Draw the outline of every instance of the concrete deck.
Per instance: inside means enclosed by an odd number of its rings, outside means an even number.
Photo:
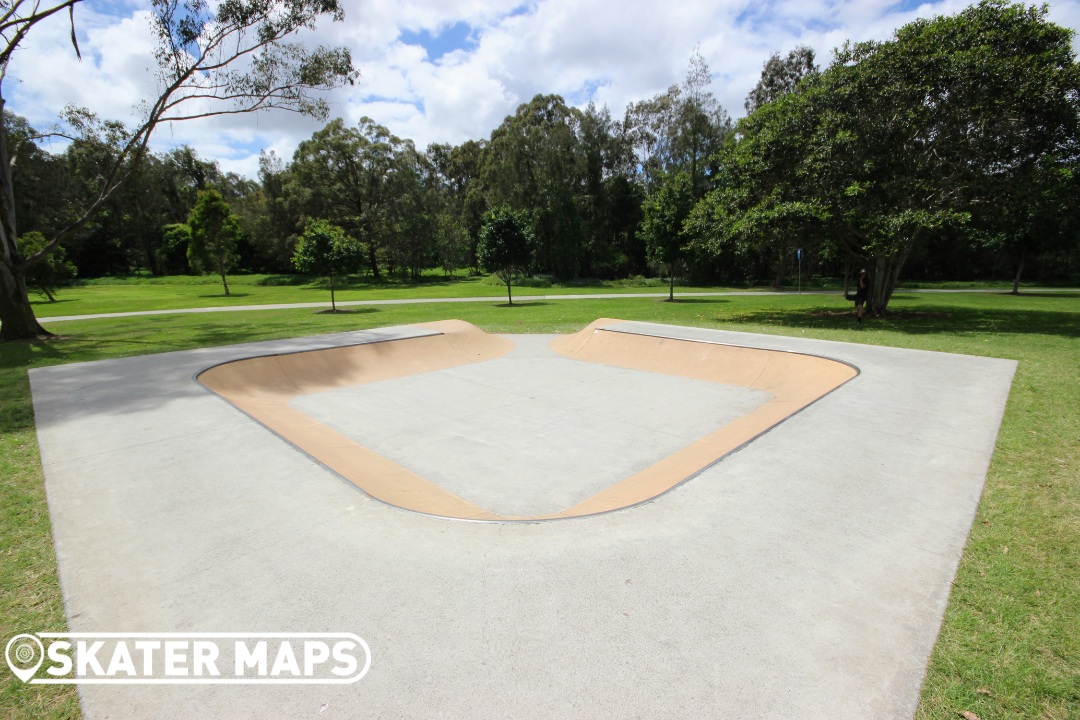
[[[612,331],[817,355],[852,364],[862,373],[669,493],[631,509],[546,523],[472,523],[421,516],[374,500],[193,380],[201,370],[230,360],[418,336],[425,330],[394,328],[32,370],[30,375],[65,604],[71,632],[238,632],[333,631],[357,633],[372,647],[372,670],[354,686],[81,686],[86,717],[299,717],[335,717],[558,718],[562,717],[909,718],[984,480],[1015,366],[1011,361],[637,323],[620,323]],[[390,405],[429,414],[444,387],[427,373],[382,384],[384,423],[352,423],[366,444],[384,443],[427,464],[451,466],[461,414],[433,415],[426,444],[409,425],[394,433]],[[716,412],[716,397],[696,406],[644,370],[621,383],[602,365],[581,366],[607,380],[587,383],[599,403],[606,381],[613,404],[643,382],[662,426],[667,399],[679,403],[679,416]],[[547,463],[519,463],[504,484],[490,482],[513,458],[488,454],[479,493],[511,504],[555,473]],[[522,385],[541,390],[567,377],[533,339],[505,336],[518,345]],[[549,427],[573,424],[577,431],[551,436],[555,447],[575,437],[589,447],[593,421],[568,391],[563,403],[547,407]],[[504,440],[536,439],[535,425],[513,422],[500,427]],[[468,378],[487,397],[500,374],[478,372]],[[445,483],[469,484],[459,468]],[[327,422],[342,415],[326,402]]]

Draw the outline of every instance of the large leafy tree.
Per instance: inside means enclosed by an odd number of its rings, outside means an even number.
[[[728,145],[718,157],[718,173],[714,180],[715,189],[697,203],[687,221],[685,231],[690,245],[698,252],[734,259],[746,268],[754,267],[763,259],[771,259],[775,270],[774,286],[782,286],[786,270],[798,247],[805,247],[822,234],[830,205],[820,195],[816,172],[807,161],[807,151],[816,141],[815,117],[808,109],[796,85],[787,92],[775,94],[738,125],[739,142]]]
[[[1046,20],[1047,9],[986,0],[954,16],[917,21],[898,30],[890,42],[853,44],[842,49],[824,79],[826,107],[820,122],[825,138],[814,161],[833,172],[827,185],[836,192],[843,232],[838,235],[849,251],[873,266],[872,306],[880,311],[886,308],[902,268],[915,245],[927,235],[967,223],[973,209],[1003,201],[998,189],[1003,178],[1012,185],[1029,176],[1031,167],[1077,155],[1080,114],[1080,77],[1071,44],[1071,32]],[[829,155],[840,160],[830,168]]]
[[[914,248],[927,237],[964,228],[979,209],[1006,203],[1010,217],[1022,212],[1028,193],[1003,192],[1024,183],[1061,177],[1053,172],[1035,173],[1032,169],[1063,167],[1079,154],[1080,82],[1069,31],[1046,21],[1046,10],[987,0],[954,16],[917,21],[898,30],[890,41],[845,44],[827,70],[796,85],[799,90],[759,107],[745,124],[744,157],[751,169],[734,180],[734,186],[716,192],[736,196],[736,202],[717,196],[709,200],[728,211],[714,215],[728,224],[717,236],[740,226],[776,226],[776,219],[801,223],[829,219],[825,235],[837,254],[847,254],[872,271],[871,306],[880,313],[886,309],[901,271]]]
[[[6,139],[7,126],[2,85],[11,56],[38,24],[66,14],[75,40],[75,8],[81,0],[65,0],[47,3],[27,0],[0,1],[0,246],[0,341],[47,334],[35,318],[26,290],[26,270],[49,255],[64,239],[88,222],[137,168],[155,129],[161,124],[223,114],[245,113],[280,108],[323,117],[328,113],[327,103],[313,92],[353,82],[357,74],[347,49],[321,47],[310,49],[290,40],[302,29],[312,28],[322,16],[340,21],[344,13],[338,0],[233,0],[216,4],[201,0],[151,0],[151,15],[159,74],[160,96],[147,100],[145,113],[134,127],[101,122],[87,112],[68,112],[70,134],[112,146],[112,160],[98,179],[94,196],[77,211],[73,220],[53,233],[44,247],[31,255],[19,249],[15,199]]]
[[[514,275],[525,271],[533,260],[536,250],[537,241],[525,214],[503,206],[489,213],[481,233],[478,248],[478,258],[481,265],[486,271],[495,273],[507,286],[508,304],[512,305],[512,283]]]

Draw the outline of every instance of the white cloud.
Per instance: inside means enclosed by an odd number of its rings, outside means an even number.
[[[771,51],[786,52],[800,43],[814,48],[822,65],[845,40],[885,39],[898,27],[916,18],[957,12],[968,4],[963,0],[941,0],[918,5],[887,0],[690,0],[664,4],[649,0],[407,0],[396,4],[378,0],[347,1],[345,23],[323,23],[306,41],[349,46],[362,75],[358,85],[331,93],[332,113],[353,123],[365,114],[423,148],[430,142],[454,142],[487,137],[506,115],[538,93],[555,93],[582,105],[593,99],[621,117],[627,103],[647,98],[682,80],[692,51],[699,48],[713,71],[712,91],[732,116],[743,114],[743,102]],[[66,18],[57,18],[34,29],[14,57],[4,86],[9,108],[40,128],[49,126],[66,103],[87,106],[107,118],[133,119],[132,107],[157,91],[145,0],[109,4],[114,15],[103,14],[106,3],[82,3],[75,12],[84,59],[79,63],[71,47]],[[202,157],[220,160],[223,168],[255,176],[259,149],[272,150],[288,161],[295,146],[322,125],[318,121],[280,112],[172,124],[154,138],[158,150],[180,142],[192,145]],[[401,42],[402,31],[437,34],[459,22],[471,27],[473,44],[432,61],[423,48]],[[1080,27],[1080,0],[1062,0],[1052,5],[1050,19],[1068,27]]]

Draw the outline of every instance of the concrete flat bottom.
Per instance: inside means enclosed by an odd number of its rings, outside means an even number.
[[[984,358],[626,322],[615,331],[824,356],[857,366],[861,374],[674,490],[638,507],[554,524],[463,523],[405,512],[369,498],[192,379],[206,367],[249,357],[419,336],[414,328],[395,328],[32,370],[31,382],[65,604],[71,632],[243,632],[332,631],[357,633],[372,647],[372,670],[354,686],[81,686],[86,717],[284,717],[316,715],[343,717],[691,717],[910,718],[984,478],[1016,363]],[[408,412],[396,414],[390,384],[362,390],[386,420],[344,419],[383,451],[440,471],[457,448],[449,438],[424,444],[412,437]],[[620,398],[628,387],[666,398],[693,390],[640,369],[597,379]],[[404,398],[453,397],[470,378],[464,370],[434,378],[417,374]],[[566,412],[581,431],[552,435],[556,445],[604,425],[574,410],[578,399],[554,406],[522,404],[523,418]],[[515,494],[481,482],[478,498],[515,512]],[[332,421],[350,389],[309,400]],[[546,339],[521,341],[519,360],[535,360]],[[463,437],[490,425],[461,425]],[[695,415],[689,402],[674,415]]]
[[[577,504],[764,404],[770,396],[763,391],[559,358],[547,345],[555,336],[522,336],[508,355],[492,361],[407,378],[301,396],[290,402],[294,408],[477,505],[501,516],[550,516]]]

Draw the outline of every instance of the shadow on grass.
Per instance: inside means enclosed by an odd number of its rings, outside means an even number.
[[[316,310],[314,314],[323,315],[331,315],[350,314],[355,315],[372,313],[377,312],[377,309],[373,307],[341,307],[337,308],[328,308]]]
[[[1038,310],[969,308],[945,305],[924,305],[916,309],[896,309],[881,317],[864,316],[865,328],[916,335],[965,332],[1056,335],[1064,337],[1080,337],[1080,306],[1076,313]],[[842,329],[851,327],[856,316],[851,308],[840,309],[834,306],[791,309],[777,308],[738,313],[717,319],[738,323],[772,325],[799,328],[825,328]]]
[[[722,304],[731,303],[730,299],[711,297],[685,297],[683,298],[676,296],[674,300],[663,298],[661,302],[675,304],[701,304],[705,305],[712,304]]]
[[[231,300],[231,299],[248,297],[251,294],[240,292],[231,292],[228,296],[223,293],[204,294],[197,296],[201,298],[218,298]]]
[[[32,306],[38,306],[47,307],[54,306],[66,303],[78,302],[74,299],[58,297],[57,299],[51,301],[43,297],[37,297],[39,298],[29,300]]]
[[[505,302],[493,304],[493,307],[505,308],[512,309],[545,306],[552,304],[550,302],[540,301],[533,301],[526,299],[513,301],[513,304]]]

